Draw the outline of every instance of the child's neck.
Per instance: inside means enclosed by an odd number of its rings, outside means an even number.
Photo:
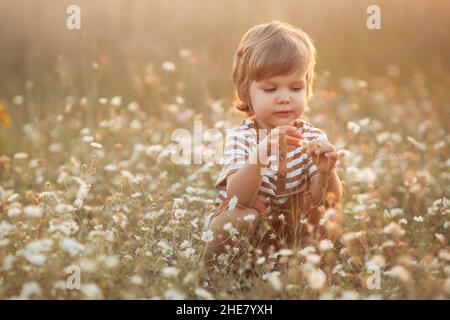
[[[255,129],[257,130],[260,129],[264,129],[268,131],[269,133],[272,129],[276,128],[271,126],[263,124],[255,118],[250,118],[254,121],[255,125]],[[294,126],[297,120],[295,120],[288,124],[289,125]]]

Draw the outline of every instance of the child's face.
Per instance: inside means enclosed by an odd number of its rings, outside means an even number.
[[[282,75],[262,80],[258,82],[252,81],[249,91],[251,101],[255,114],[258,125],[263,128],[272,129],[281,125],[292,125],[295,120],[301,117],[305,109],[306,101],[306,72],[297,71],[290,74]],[[287,112],[280,113],[282,110]]]

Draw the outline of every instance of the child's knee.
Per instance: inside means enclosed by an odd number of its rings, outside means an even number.
[[[249,208],[237,207],[231,210],[225,210],[216,216],[211,219],[210,225],[210,229],[216,234],[221,234],[229,232],[232,228],[236,229],[240,233],[246,233],[246,234],[254,232],[260,218],[260,212],[254,208]]]

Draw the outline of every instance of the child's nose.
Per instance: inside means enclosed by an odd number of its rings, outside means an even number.
[[[287,96],[282,96],[277,98],[277,102],[278,104],[282,104],[289,103],[291,100],[291,98]]]

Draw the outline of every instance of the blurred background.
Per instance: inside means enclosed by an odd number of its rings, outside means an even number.
[[[44,298],[49,299],[105,298],[110,299],[318,299],[450,299],[450,188],[450,40],[450,0],[309,0],[169,0],[154,1],[122,0],[69,1],[57,0],[2,0],[0,10],[0,299]],[[336,166],[343,185],[342,207],[344,236],[332,246],[313,240],[303,260],[295,254],[282,257],[294,269],[285,276],[275,276],[271,257],[259,264],[257,277],[250,282],[224,277],[208,284],[205,270],[199,266],[205,239],[204,219],[211,210],[217,194],[215,184],[222,165],[208,161],[192,165],[176,165],[172,157],[180,151],[171,135],[179,128],[189,129],[182,139],[193,146],[189,156],[221,156],[224,132],[244,116],[232,108],[233,88],[231,77],[232,57],[242,35],[253,25],[277,19],[300,27],[313,37],[318,53],[314,95],[302,117],[324,131],[341,154]],[[67,290],[66,266],[81,266],[82,290]],[[76,3],[81,9],[81,30],[66,29],[67,8]],[[367,6],[376,4],[381,10],[381,30],[367,30]],[[366,287],[370,266],[379,266],[383,276],[380,291]],[[204,149],[190,138],[196,120],[201,120]],[[224,269],[236,255],[227,255],[223,263]]]
[[[233,53],[243,33],[253,25],[276,19],[290,23],[301,28],[311,35],[318,49],[317,73],[329,75],[327,85],[332,88],[342,76],[366,79],[388,74],[393,75],[404,85],[410,85],[412,80],[432,82],[441,91],[448,91],[450,55],[449,26],[450,1],[442,0],[351,1],[247,0],[212,1],[208,0],[170,0],[166,1],[120,0],[75,1],[23,0],[14,2],[5,0],[0,3],[0,100],[2,104],[2,127],[19,128],[25,123],[39,119],[56,110],[63,110],[68,98],[78,100],[84,97],[86,104],[104,97],[119,96],[128,101],[137,100],[145,111],[158,115],[163,103],[171,103],[176,95],[181,95],[196,112],[203,110],[208,101],[222,99],[227,106],[231,103],[233,91],[230,73]],[[81,30],[66,29],[67,6],[75,4],[81,7]],[[377,4],[381,10],[381,30],[368,30],[366,26],[367,6]],[[172,72],[160,73],[163,68]]]

